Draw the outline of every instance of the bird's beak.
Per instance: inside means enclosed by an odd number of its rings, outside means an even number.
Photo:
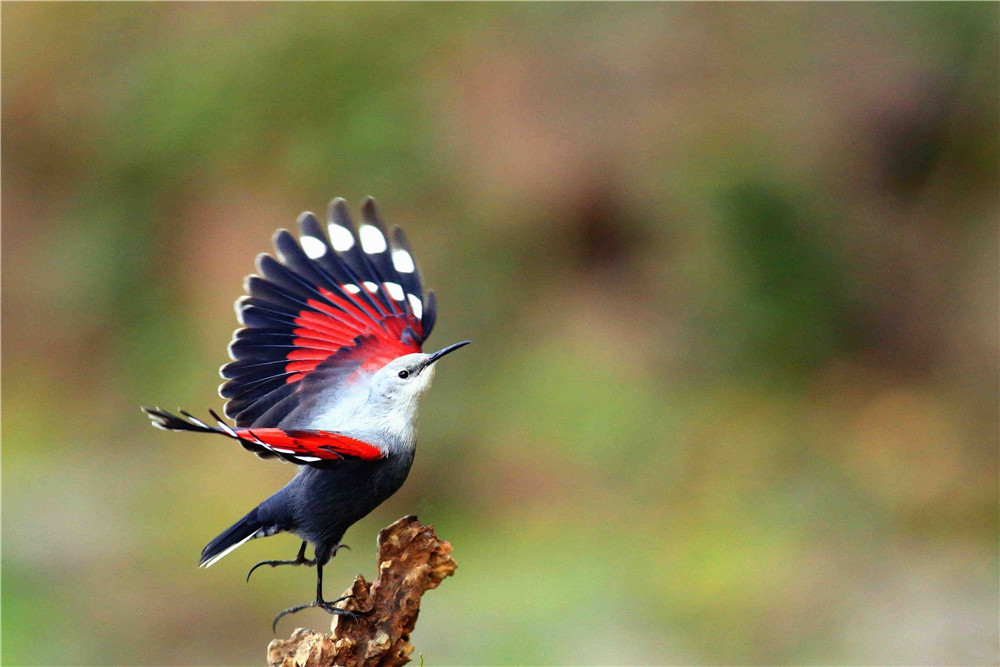
[[[424,367],[431,365],[442,357],[470,343],[472,341],[463,341],[449,346],[430,355],[430,356],[424,364]]]

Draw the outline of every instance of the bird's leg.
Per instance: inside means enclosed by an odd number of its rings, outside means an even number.
[[[272,567],[276,567],[280,565],[287,565],[300,566],[298,565],[312,566],[316,566],[316,559],[305,559],[305,551],[307,546],[307,542],[303,541],[295,560],[271,560],[259,562],[251,568],[247,575],[246,580],[248,582],[253,572],[258,568],[265,565]]]
[[[333,606],[344,600],[355,597],[352,595],[346,595],[332,601],[324,601],[322,591],[322,574],[323,564],[317,561],[317,588],[316,599],[312,602],[285,609],[276,616],[272,624],[272,631],[276,633],[276,624],[285,615],[292,614],[307,608],[316,607],[324,610],[331,614],[346,616],[356,619],[366,614],[362,612],[350,611]]]

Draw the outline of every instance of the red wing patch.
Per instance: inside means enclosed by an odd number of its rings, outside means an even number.
[[[264,458],[278,457],[297,464],[320,464],[349,458],[371,461],[382,458],[382,452],[376,447],[358,439],[334,432],[305,430],[285,430],[274,428],[245,428],[233,429],[212,411],[208,410],[217,423],[214,427],[181,409],[181,417],[161,409],[144,407],[154,426],[165,430],[220,434],[238,440],[244,448]]]
[[[245,440],[262,446],[278,454],[290,455],[304,462],[315,462],[310,460],[337,460],[345,458],[357,458],[368,461],[376,460],[382,457],[382,452],[376,447],[357,439],[340,434],[324,431],[284,430],[273,428],[262,428],[246,429],[242,428],[234,430],[241,440]]]
[[[309,308],[300,311],[294,322],[294,348],[286,356],[286,384],[300,380],[338,350],[355,345],[357,336],[374,336],[373,344],[367,345],[362,370],[375,370],[399,356],[420,351],[419,338],[422,328],[421,323],[403,314],[396,314],[378,319],[360,296],[344,290],[346,297],[342,298],[321,287],[318,291],[326,298],[325,302],[314,299],[306,301]],[[413,333],[410,337],[403,335],[408,326]]]
[[[274,237],[276,256],[260,255],[257,261],[258,274],[246,279],[247,296],[237,302],[236,309],[244,328],[237,331],[228,351],[233,360],[219,371],[225,379],[219,393],[228,400],[224,411],[240,427],[276,427],[298,407],[303,394],[325,394],[336,391],[358,373],[372,372],[397,357],[418,351],[433,327],[436,309],[433,292],[424,291],[410,246],[400,229],[386,230],[369,198],[362,207],[362,223],[356,231],[342,200],[332,202],[326,227],[311,214],[299,216],[300,238],[282,229]],[[349,369],[336,369],[340,363],[350,365]]]

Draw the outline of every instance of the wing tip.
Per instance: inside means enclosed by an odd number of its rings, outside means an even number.
[[[281,243],[282,239],[287,240],[289,237],[294,243],[295,237],[287,228],[279,228],[272,234],[271,239],[272,244],[279,256],[281,255]]]
[[[351,220],[349,211],[346,200],[342,197],[335,197],[328,205],[328,221],[347,227],[349,230],[353,230],[353,224]]]

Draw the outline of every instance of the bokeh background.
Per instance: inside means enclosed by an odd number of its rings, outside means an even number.
[[[261,664],[275,611],[312,597],[313,571],[285,568],[242,578],[258,559],[292,557],[299,543],[289,535],[249,543],[206,572],[195,567],[202,545],[294,474],[218,440],[151,430],[138,405],[221,408],[216,390],[243,278],[276,229],[338,197],[376,196],[386,220],[405,227],[440,306],[433,348],[468,338],[475,344],[446,361],[423,405],[419,454],[406,487],[351,531],[328,576],[330,593],[346,588],[358,571],[372,577],[375,533],[397,517],[414,512],[454,544],[458,575],[427,595],[413,642],[428,664],[996,664],[998,657],[998,4],[835,4],[2,4],[3,255],[2,644],[4,664]],[[310,609],[278,629],[327,626],[327,615]]]

